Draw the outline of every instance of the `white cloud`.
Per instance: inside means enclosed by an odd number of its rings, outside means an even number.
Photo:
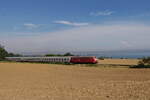
[[[129,16],[129,18],[135,18],[146,17],[150,17],[150,12],[147,12],[139,14]]]
[[[25,23],[23,24],[24,26],[25,27],[29,29],[31,29],[38,28],[40,25],[29,23]]]
[[[127,41],[121,41],[121,44],[126,47],[132,47],[132,43],[130,43]]]
[[[73,22],[62,20],[58,20],[60,21],[54,21],[54,23],[59,24],[69,25],[74,26],[86,26],[90,24],[88,23],[83,23]]]
[[[114,11],[104,10],[105,11],[92,12],[89,14],[92,16],[109,16],[113,14],[114,13],[116,13]]]
[[[149,45],[150,39],[150,27],[149,25],[137,24],[122,24],[116,23],[118,24],[98,25],[92,25],[84,27],[77,27],[72,29],[54,32],[45,33],[37,36],[29,36],[23,37],[25,36],[15,37],[0,37],[0,43],[2,43],[9,51],[18,53],[21,52],[33,52],[54,51],[58,51],[65,50],[63,51],[71,50],[75,50],[73,51],[80,50],[93,50],[97,49],[101,50],[126,49],[141,49],[148,48],[150,49]]]

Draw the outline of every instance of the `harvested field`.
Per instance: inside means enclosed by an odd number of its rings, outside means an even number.
[[[150,69],[138,69],[118,68],[108,68],[86,67],[81,67],[74,65],[66,65],[44,64],[39,64],[17,63],[0,63],[0,100],[105,100],[109,99],[110,100],[150,100],[150,94],[149,96],[150,90]]]
[[[137,65],[139,60],[140,59],[106,59],[102,60],[99,60],[99,64],[103,64],[114,65]]]

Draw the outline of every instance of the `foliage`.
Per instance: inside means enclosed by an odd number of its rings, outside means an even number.
[[[44,55],[48,57],[49,56],[75,56],[69,52],[68,53],[62,54],[48,54]]]
[[[98,59],[103,60],[106,58],[104,57],[98,57]]]
[[[4,48],[4,47],[0,45],[0,60],[4,60],[7,55],[8,57],[8,53]]]
[[[65,56],[75,56],[69,52],[68,52],[63,55]]]
[[[8,57],[21,57],[23,55],[11,53],[8,53]]]
[[[112,57],[108,57],[102,56],[97,58],[101,60],[108,59],[112,59]]]
[[[5,50],[4,46],[0,45],[0,60],[5,60],[5,57],[16,57],[23,56],[19,54],[9,53]]]
[[[58,54],[47,54],[44,56],[62,56],[64,55]]]
[[[147,57],[143,58],[140,62],[139,60],[138,65],[134,66],[131,66],[131,68],[150,68],[150,57]]]
[[[146,57],[148,58],[143,58],[141,63],[144,63],[144,65],[150,65],[150,57]]]

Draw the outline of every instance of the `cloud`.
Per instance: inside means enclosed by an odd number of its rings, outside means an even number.
[[[39,52],[59,51],[75,51],[86,50],[84,51],[93,50],[111,50],[130,49],[141,49],[148,48],[150,49],[149,45],[150,35],[150,26],[148,25],[144,25],[140,23],[130,24],[122,24],[116,23],[118,24],[96,25],[91,25],[84,27],[76,27],[72,29],[63,30],[59,31],[51,32],[46,33],[35,36],[28,36],[4,37],[0,37],[0,44],[1,42],[4,46],[5,44],[6,49],[12,52],[20,53],[24,52],[28,52],[32,53]]]
[[[92,16],[109,16],[113,14],[114,13],[116,13],[114,11],[104,10],[105,11],[92,12],[89,14]]]
[[[83,23],[73,22],[62,20],[57,20],[59,21],[54,21],[54,23],[59,24],[61,24],[73,26],[86,26],[90,24],[88,23]]]
[[[146,17],[150,17],[150,12],[147,12],[139,14],[128,16],[131,18],[135,18]]]
[[[121,44],[126,47],[132,47],[132,44],[127,41],[121,41]]]
[[[37,28],[41,25],[29,23],[25,23],[22,25],[28,29],[32,29]]]

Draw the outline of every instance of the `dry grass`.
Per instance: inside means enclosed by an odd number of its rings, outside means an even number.
[[[106,59],[102,60],[99,60],[99,64],[109,64],[122,65],[137,65],[139,60],[140,59]]]
[[[106,99],[113,100],[150,100],[150,94],[149,96],[150,90],[150,69],[138,69],[118,68],[108,68],[86,67],[80,67],[77,65],[66,65],[44,64],[38,64],[16,63],[0,63],[0,100],[108,100]]]

